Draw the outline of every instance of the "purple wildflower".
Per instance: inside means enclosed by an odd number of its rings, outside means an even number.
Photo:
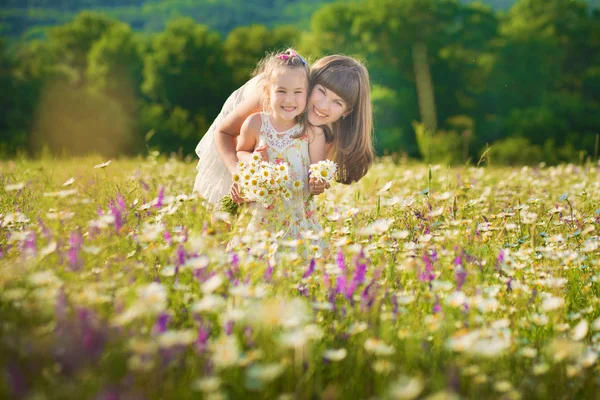
[[[207,348],[208,344],[208,340],[210,336],[210,324],[207,322],[201,321],[198,330],[198,336],[194,345],[197,354],[203,353]]]
[[[354,282],[358,285],[362,284],[365,280],[366,275],[367,265],[365,262],[360,262],[357,266],[353,280],[353,282]]]
[[[267,268],[264,274],[264,278],[266,282],[271,282],[273,271],[273,266],[269,263]]]
[[[69,265],[72,270],[76,271],[82,268],[82,261],[80,257],[80,250],[82,245],[83,239],[80,229],[71,233],[69,242],[70,246],[67,257],[68,257]]]
[[[235,324],[235,321],[231,320],[229,320],[225,323],[224,330],[227,336],[232,335]]]
[[[28,233],[27,237],[24,242],[23,247],[23,253],[27,256],[35,256],[37,252],[36,244],[36,240],[35,231],[34,233],[33,231]]]
[[[373,279],[365,288],[362,293],[361,299],[363,306],[369,308],[372,306],[375,299],[376,291],[377,288],[375,283],[375,279]]]
[[[435,301],[435,302],[432,309],[433,313],[439,313],[441,310],[441,306],[439,300],[439,298],[436,294]]]
[[[499,254],[497,258],[497,262],[499,263],[503,263],[505,259],[505,254],[503,250],[500,250]]]
[[[11,362],[6,371],[6,376],[9,387],[10,393],[11,391],[15,398],[22,398],[26,395],[27,391],[27,384],[25,376],[22,369],[17,365]]]
[[[337,265],[341,272],[344,272],[346,269],[346,267],[344,255],[341,249],[341,247],[338,251],[336,259]]]
[[[155,208],[158,208],[162,207],[164,198],[164,187],[161,186],[159,190],[158,196],[155,202]]]
[[[391,295],[392,307],[392,311],[395,318],[397,318],[399,309],[398,300],[396,295],[392,291]]]
[[[125,211],[126,209],[126,203],[124,198],[120,192],[117,196],[117,204],[121,211]]]
[[[166,332],[168,328],[168,324],[171,318],[172,317],[168,314],[163,312],[158,315],[156,322],[153,328],[153,333],[155,334],[162,333]]]
[[[308,278],[310,276],[314,273],[316,262],[314,258],[312,259],[311,260],[308,269],[305,271],[302,277],[304,279]]]
[[[301,296],[308,297],[310,293],[309,290],[308,285],[302,284],[300,281],[297,286],[298,294]]]
[[[165,230],[163,233],[164,241],[165,239],[166,244],[170,246],[172,243],[172,239],[171,235],[168,230]]]
[[[425,282],[430,282],[435,279],[434,271],[432,261],[426,251],[423,256],[423,260],[425,263],[425,271],[420,273],[419,274],[419,280]]]
[[[463,263],[461,255],[457,255],[455,259],[454,260],[455,269],[454,270],[454,275],[456,280],[457,290],[461,290],[461,289],[464,284],[466,280],[467,272],[465,268],[463,267],[462,263]]]
[[[347,291],[347,280],[345,276],[343,275],[339,275],[336,280],[336,293],[340,293],[346,295]]]
[[[323,274],[323,286],[327,289],[329,289],[331,286],[331,280],[328,274],[324,273],[326,274]]]
[[[114,202],[111,201],[110,210],[111,208],[111,214],[114,216],[115,220],[115,228],[117,233],[118,233],[123,224],[122,215],[121,209],[114,205]]]
[[[179,244],[179,245],[176,252],[177,257],[177,261],[176,262],[177,266],[181,266],[181,265],[185,264],[186,258],[186,254],[183,245]]]
[[[229,279],[233,281],[235,276],[239,273],[239,257],[237,253],[233,252],[230,254],[231,258],[230,263],[230,267],[226,272],[226,273],[229,278]]]
[[[97,361],[102,355],[106,341],[106,332],[101,328],[102,324],[98,322],[96,316],[93,311],[83,308],[77,310],[76,319],[67,319],[57,320],[55,331],[56,337],[56,346],[54,350],[54,355],[65,373],[69,374],[74,372],[86,364],[93,363]]]
[[[150,190],[150,186],[144,181],[142,179],[138,179],[140,180],[138,181],[145,191],[149,191]]]
[[[358,285],[355,280],[351,280],[348,282],[347,280],[346,283],[347,283],[345,293],[344,292],[345,297],[349,300],[352,300],[354,292]]]

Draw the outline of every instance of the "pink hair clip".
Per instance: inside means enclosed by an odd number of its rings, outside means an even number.
[[[290,50],[289,53],[290,54],[284,53],[279,54],[278,58],[282,60],[286,60],[292,57],[298,57],[303,64],[306,65],[306,62],[304,58],[298,54],[293,50]]]

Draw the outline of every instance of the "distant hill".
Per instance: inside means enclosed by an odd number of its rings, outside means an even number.
[[[39,36],[43,27],[65,23],[81,10],[92,10],[104,12],[131,25],[135,30],[151,32],[163,30],[167,21],[178,16],[188,16],[200,23],[206,24],[224,35],[237,26],[255,24],[271,25],[290,24],[307,29],[311,14],[323,5],[336,0],[2,0],[3,5],[0,9],[0,35],[15,38],[27,32],[29,36]],[[517,0],[482,0],[497,10],[507,10]],[[590,0],[590,4],[600,8],[600,0]],[[460,0],[464,3],[471,3],[477,0]],[[359,0],[337,0],[341,1],[354,2]]]

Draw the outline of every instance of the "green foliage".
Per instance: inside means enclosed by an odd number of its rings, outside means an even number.
[[[424,161],[428,163],[445,164],[459,164],[465,162],[463,149],[468,145],[470,137],[456,130],[439,130],[435,132],[431,132],[426,129],[422,123],[417,122],[413,122],[413,125],[419,150]]]
[[[89,12],[82,12],[73,21],[61,26],[51,28],[48,32],[51,47],[58,64],[73,71],[75,75],[75,79],[78,83],[83,81],[85,72],[88,64],[88,56],[95,42],[101,39],[103,35],[109,31],[111,27],[119,22],[113,20],[102,14]]]
[[[271,30],[262,25],[250,25],[236,28],[229,33],[223,44],[226,62],[230,66],[232,73],[234,87],[239,87],[251,77],[258,60],[262,59],[268,52],[284,50],[289,47],[297,48],[300,40],[300,31],[296,28],[292,26],[280,26]]]
[[[225,61],[222,41],[217,33],[209,30],[207,26],[196,24],[189,18],[182,18],[170,22],[165,31],[153,37],[151,50],[147,53],[144,62],[144,79],[141,89],[148,98],[159,105],[149,114],[154,117],[144,122],[148,129],[156,129],[155,139],[163,149],[176,150],[182,146],[187,149],[194,148],[202,134],[209,128],[210,122],[218,113],[227,95],[233,88],[230,78],[232,72]]]
[[[389,88],[378,85],[373,85],[371,95],[375,125],[375,148],[378,154],[391,153],[405,153],[411,156],[418,156],[418,150],[412,132],[403,129],[402,121],[410,115],[407,111],[410,107],[411,99],[404,99],[395,91]]]
[[[86,74],[90,84],[99,89],[117,93],[125,89],[134,93],[138,91],[142,81],[142,75],[143,61],[139,46],[129,26],[122,24],[113,25],[99,40],[95,41],[88,54],[88,62]]]
[[[526,137],[515,136],[517,137],[510,137],[494,142],[488,154],[488,156],[491,161],[492,165],[532,165],[543,161],[543,156],[544,152],[540,146],[532,144]]]
[[[267,52],[293,46],[312,60],[331,53],[343,53],[365,61],[371,77],[377,153],[405,152],[414,157],[429,155],[419,146],[410,121],[426,121],[448,135],[426,146],[443,148],[456,134],[462,144],[457,156],[444,157],[460,162],[477,157],[482,149],[502,139],[521,135],[540,148],[547,162],[580,161],[580,154],[593,154],[600,116],[600,11],[589,11],[596,2],[551,0],[518,0],[506,14],[507,2],[495,1],[478,2],[446,0],[352,0],[333,2],[326,0],[264,1],[257,2],[190,0],[73,1],[46,0],[18,2],[11,0],[6,9],[0,11],[7,36],[13,38],[24,20],[33,28],[18,41],[10,40],[1,49],[0,89],[6,94],[0,101],[0,143],[5,157],[24,150],[34,154],[41,152],[45,138],[54,136],[45,130],[53,124],[40,124],[48,94],[57,88],[73,94],[67,99],[54,99],[57,104],[82,104],[102,108],[97,115],[113,115],[118,108],[117,125],[131,129],[122,148],[134,153],[150,148],[191,153],[229,94],[246,81],[258,61]],[[66,131],[73,132],[86,125],[79,117],[95,121],[77,105]],[[467,140],[463,140],[465,127],[456,126],[456,116],[466,116],[473,122]],[[45,146],[60,153],[59,147]],[[429,71],[431,80],[421,72]]]

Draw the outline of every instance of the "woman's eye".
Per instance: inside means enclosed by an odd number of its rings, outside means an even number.
[[[324,94],[325,94],[325,90],[323,88],[319,87],[319,91],[323,93]]]

